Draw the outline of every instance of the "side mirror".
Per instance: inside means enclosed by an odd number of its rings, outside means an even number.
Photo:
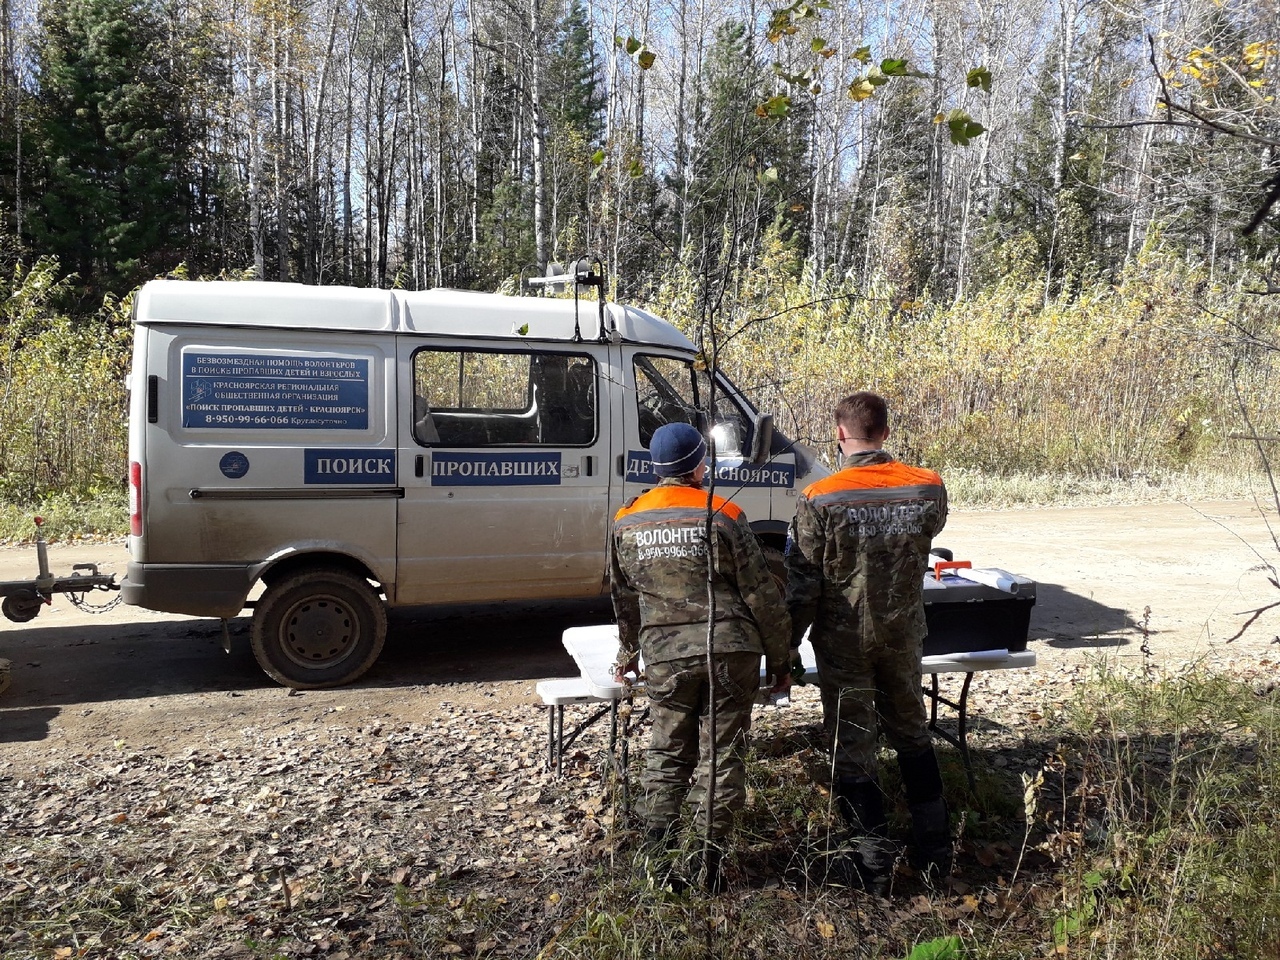
[[[772,415],[764,414],[757,419],[750,456],[750,462],[754,465],[760,465],[766,462],[771,452],[774,429],[774,423]]]

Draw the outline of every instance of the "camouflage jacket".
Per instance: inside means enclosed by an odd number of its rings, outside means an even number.
[[[812,640],[835,641],[842,632],[858,633],[865,641],[887,643],[897,640],[921,640],[926,634],[922,586],[932,539],[945,525],[948,507],[945,486],[936,472],[899,463],[882,451],[859,452],[847,458],[842,470],[807,487],[801,495],[791,527],[786,558],[788,576],[787,605],[792,618],[793,644],[798,644],[806,628],[813,626]]]
[[[706,532],[708,493],[700,488],[665,479],[657,487],[626,504],[615,517],[611,549],[612,596],[620,634],[619,663],[628,663],[639,650],[648,664],[705,654],[708,615]],[[715,651],[765,653],[770,671],[776,676],[788,670],[790,626],[782,596],[767,567],[758,542],[739,506],[714,496],[714,535]]]

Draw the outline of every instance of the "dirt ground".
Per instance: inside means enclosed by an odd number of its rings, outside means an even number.
[[[558,640],[564,627],[609,619],[607,604],[403,611],[393,614],[386,650],[376,667],[355,687],[295,694],[277,686],[258,669],[249,650],[247,618],[231,621],[231,653],[224,653],[219,621],[153,613],[124,605],[90,616],[58,596],[33,622],[22,626],[0,619],[0,657],[12,661],[12,687],[0,697],[0,764],[14,774],[46,764],[52,754],[90,751],[118,742],[176,755],[248,726],[266,732],[315,725],[428,722],[442,705],[494,709],[534,703],[535,680],[576,673]],[[1145,661],[1171,671],[1193,660],[1264,675],[1280,661],[1280,610],[1265,613],[1240,639],[1228,643],[1254,609],[1280,599],[1263,563],[1280,559],[1271,536],[1277,517],[1249,502],[1203,502],[1130,506],[955,512],[938,543],[978,567],[995,566],[1033,578],[1039,586],[1031,623],[1031,641],[1046,678],[1103,657],[1138,670]],[[50,547],[50,566],[55,573],[69,573],[72,563],[93,562],[122,576],[127,562],[123,543]],[[0,581],[34,577],[35,550],[0,549]],[[98,593],[87,599],[102,604],[109,595]]]

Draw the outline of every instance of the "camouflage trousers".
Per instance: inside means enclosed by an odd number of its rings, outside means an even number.
[[[906,640],[880,645],[848,634],[815,637],[813,644],[818,668],[826,734],[831,745],[835,779],[877,776],[876,747],[880,731],[900,756],[932,749],[921,679],[922,640]]]
[[[699,656],[646,665],[647,690],[651,702],[652,732],[642,777],[639,811],[649,829],[666,829],[679,817],[681,806],[686,797],[697,813],[699,830],[705,830],[708,816],[705,803],[713,738],[709,723],[710,689],[706,658]],[[717,656],[715,742],[717,759],[713,808],[710,812],[711,834],[718,837],[729,833],[735,813],[745,802],[745,758],[751,713],[759,683],[760,657],[759,653],[725,653]]]

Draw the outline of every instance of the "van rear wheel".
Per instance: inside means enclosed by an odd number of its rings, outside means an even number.
[[[343,569],[323,568],[297,572],[269,586],[255,608],[252,626],[252,649],[261,669],[282,685],[298,689],[327,688],[350,683],[365,673],[378,658],[385,640],[387,625],[385,606],[367,580]]]

